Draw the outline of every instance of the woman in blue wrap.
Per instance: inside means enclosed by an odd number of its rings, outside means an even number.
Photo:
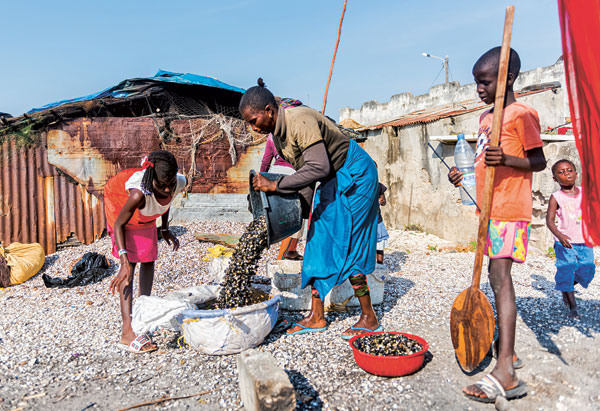
[[[360,304],[362,313],[357,323],[342,334],[344,340],[365,332],[382,330],[372,307],[366,276],[375,270],[379,187],[375,163],[365,151],[354,141],[345,136],[332,121],[318,112],[306,106],[292,107],[285,110],[279,107],[273,95],[259,78],[258,85],[247,90],[241,99],[239,108],[243,117],[256,132],[271,133],[278,153],[298,171],[294,174],[272,181],[259,174],[253,180],[254,189],[266,192],[288,193],[299,192],[302,201],[304,218],[308,217],[315,184],[321,182],[314,197],[313,211],[305,251],[302,273],[302,288],[310,284],[312,292],[312,306],[309,315],[288,329],[288,334],[298,334],[325,331],[327,327],[323,300],[333,287],[349,279]]]

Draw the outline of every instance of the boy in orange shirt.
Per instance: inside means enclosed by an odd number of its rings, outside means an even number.
[[[527,394],[527,384],[517,379],[514,367],[521,364],[514,351],[516,315],[515,295],[511,275],[512,262],[523,263],[526,257],[532,210],[531,182],[533,172],[543,170],[547,164],[543,153],[538,113],[531,107],[515,100],[513,85],[520,71],[520,60],[518,54],[511,48],[510,55],[500,141],[498,147],[489,147],[494,107],[481,115],[475,160],[475,167],[478,198],[482,198],[486,167],[491,166],[496,167],[491,212],[485,253],[489,258],[489,281],[494,293],[498,319],[498,339],[494,344],[493,350],[497,355],[497,362],[492,372],[473,385],[464,387],[463,391],[468,398],[482,402],[494,402],[497,396],[503,396],[509,399],[519,398]],[[472,68],[479,97],[487,104],[494,103],[496,92],[501,47],[496,47],[483,54]],[[458,187],[463,175],[453,166],[448,175],[450,181]]]

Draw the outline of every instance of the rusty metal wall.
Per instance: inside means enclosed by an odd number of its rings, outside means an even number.
[[[36,148],[19,146],[13,141],[6,141],[0,147],[0,169],[2,174],[0,180],[0,240],[5,245],[15,242],[27,243],[38,242],[44,247],[47,255],[56,251],[56,245],[65,241],[73,234],[79,241],[88,244],[101,236],[105,226],[103,207],[102,201],[88,193],[83,187],[61,173],[47,161],[47,154],[44,144]]]
[[[266,136],[259,137],[248,146],[235,146],[236,162],[232,161],[230,144],[228,138],[217,133],[216,138],[209,138],[194,147],[195,132],[201,129],[210,121],[202,118],[171,121],[169,125],[170,140],[163,142],[159,135],[159,128],[165,126],[164,120],[148,118],[108,117],[106,118],[79,118],[62,123],[55,129],[47,131],[48,161],[78,182],[86,187],[88,191],[98,195],[102,194],[104,185],[108,179],[123,169],[139,167],[141,158],[155,150],[163,148],[172,152],[177,159],[180,171],[192,179],[190,193],[218,193],[237,194],[246,193],[248,188],[248,169],[259,168]],[[189,173],[193,163],[195,163],[196,173]],[[215,130],[220,131],[220,125]]]
[[[36,242],[42,244],[48,254],[56,252],[56,245],[67,241],[74,235],[78,241],[88,244],[101,236],[106,226],[102,198],[104,183],[120,170],[138,166],[142,157],[161,147],[157,123],[151,118],[81,118],[63,123],[42,135],[42,144],[36,148],[18,146],[13,140],[0,144],[0,240],[6,245],[16,241],[25,243]],[[171,124],[174,133],[184,135],[163,146],[174,153],[180,166],[180,171],[192,178],[191,193],[246,193],[248,188],[248,169],[260,167],[264,142],[259,140],[246,147],[236,147],[236,164],[232,162],[228,138],[220,138],[205,144],[200,144],[192,151],[192,131],[200,128],[206,120],[175,120]],[[195,159],[197,173],[189,174],[193,155]]]

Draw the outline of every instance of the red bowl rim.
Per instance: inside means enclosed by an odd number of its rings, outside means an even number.
[[[411,334],[401,332],[393,331],[380,331],[376,332],[371,332],[360,334],[354,336],[349,340],[349,344],[353,351],[357,352],[365,356],[380,359],[384,358],[387,359],[407,359],[423,355],[423,354],[429,350],[429,345],[426,340],[421,337]],[[406,355],[398,356],[382,356],[366,353],[360,350],[353,345],[353,343],[357,338],[371,335],[382,334],[393,334],[402,335],[408,338],[415,340],[422,345],[423,348],[419,351],[415,353]]]

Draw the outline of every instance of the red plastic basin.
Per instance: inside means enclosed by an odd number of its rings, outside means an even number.
[[[355,361],[361,368],[370,373],[375,375],[391,377],[403,376],[413,373],[419,369],[424,364],[425,354],[429,348],[428,343],[421,337],[414,335],[405,333],[390,331],[382,331],[378,332],[370,332],[354,336],[348,341],[353,351]],[[377,334],[387,334],[401,335],[417,341],[423,348],[419,352],[402,356],[379,356],[365,353],[357,349],[353,343],[357,338]]]

